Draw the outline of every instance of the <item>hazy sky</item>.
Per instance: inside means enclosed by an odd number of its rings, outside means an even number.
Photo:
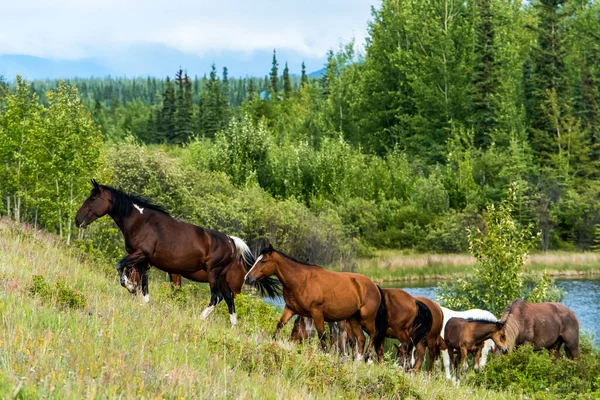
[[[304,60],[313,68],[322,66],[326,50],[337,45],[341,41],[355,37],[357,42],[363,43],[372,5],[379,5],[379,0],[335,0],[278,1],[264,0],[244,1],[222,0],[218,1],[178,0],[100,0],[96,1],[74,0],[0,0],[0,13],[3,17],[0,26],[0,55],[21,54],[63,60],[94,59],[111,70],[131,74],[152,74],[169,65],[171,70],[186,62],[201,65],[234,63],[230,67],[236,75],[242,75],[244,68],[263,70],[268,61],[260,60],[274,48],[289,61],[292,72],[299,71],[298,61]]]

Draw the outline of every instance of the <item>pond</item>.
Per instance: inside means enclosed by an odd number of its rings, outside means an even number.
[[[557,279],[556,283],[560,287],[568,294],[563,302],[575,312],[580,323],[580,328],[582,332],[590,333],[594,336],[596,345],[600,345],[600,279]],[[389,282],[380,286],[385,287],[395,287],[403,289],[412,295],[425,297],[435,300],[436,294],[436,282],[429,281],[427,282],[410,283],[402,282]],[[283,307],[283,299],[278,299],[277,301],[267,300],[272,304]]]

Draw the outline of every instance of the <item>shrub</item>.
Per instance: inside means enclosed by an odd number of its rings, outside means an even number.
[[[69,287],[67,284],[61,281],[57,281],[54,286],[49,284],[42,275],[34,275],[32,279],[32,283],[29,290],[31,294],[40,298],[45,301],[57,304],[58,306],[62,307],[78,309],[83,309],[87,306],[87,301],[84,295],[78,291]]]
[[[557,300],[558,289],[553,288],[553,281],[543,275],[525,277],[521,272],[528,252],[538,238],[533,232],[533,226],[520,227],[512,218],[512,204],[515,192],[513,188],[508,199],[503,202],[497,210],[493,205],[489,206],[484,216],[484,229],[468,230],[469,249],[478,262],[475,268],[475,277],[468,279],[459,279],[454,283],[444,283],[440,284],[438,297],[444,305],[456,309],[482,308],[499,315],[506,306],[518,298],[535,301]]]

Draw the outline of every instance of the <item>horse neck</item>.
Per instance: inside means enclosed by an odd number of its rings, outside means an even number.
[[[136,208],[127,216],[118,216],[111,212],[108,213],[117,225],[125,237],[128,233],[129,234],[135,233],[136,228],[139,228],[140,224],[138,223],[141,219],[141,214]],[[143,209],[144,216],[153,210],[147,209],[149,210]]]
[[[305,280],[307,270],[306,266],[293,261],[286,258],[282,256],[280,256],[281,261],[278,262],[275,274],[282,284],[285,289],[292,291],[299,287],[300,283]]]
[[[473,332],[475,341],[483,341],[489,339],[494,332],[498,329],[496,323],[485,324],[487,323],[477,323],[476,328]]]

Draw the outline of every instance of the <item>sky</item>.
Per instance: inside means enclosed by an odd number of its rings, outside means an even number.
[[[239,1],[229,0],[95,0],[0,0],[0,13],[3,17],[0,26],[0,73],[8,77],[20,68],[31,73],[64,74],[75,74],[80,69],[95,75],[108,74],[123,76],[170,75],[181,66],[193,74],[201,75],[208,72],[213,61],[220,68],[227,65],[231,76],[264,75],[269,72],[273,48],[277,50],[280,69],[287,59],[291,73],[300,73],[300,64],[304,59],[309,72],[322,68],[327,50],[338,46],[340,42],[354,38],[359,46],[363,44],[371,14],[371,5],[379,6],[379,0],[307,0],[303,1],[269,0]],[[33,56],[42,60],[21,56]]]

